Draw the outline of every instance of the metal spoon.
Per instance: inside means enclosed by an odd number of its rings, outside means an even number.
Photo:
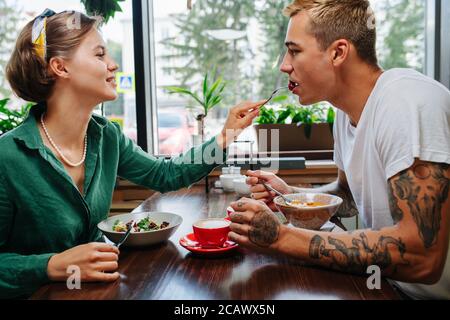
[[[292,203],[292,201],[284,196],[284,195],[269,185],[262,181],[261,183],[265,186],[265,188],[270,190],[274,192],[278,195],[284,200],[286,204],[290,206],[295,206]]]

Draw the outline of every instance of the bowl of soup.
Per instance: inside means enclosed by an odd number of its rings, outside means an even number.
[[[279,211],[283,213],[289,223],[295,227],[313,230],[320,230],[321,227],[330,220],[330,219],[336,212],[343,202],[343,201],[340,197],[328,194],[320,193],[300,193],[284,195],[288,199],[292,201],[288,205],[282,197],[278,197],[274,199],[274,202]]]

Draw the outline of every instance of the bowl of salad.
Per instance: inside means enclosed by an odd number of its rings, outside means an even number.
[[[175,232],[181,224],[183,220],[182,217],[176,214],[164,212],[141,212],[139,213],[133,213],[118,215],[109,218],[97,224],[98,227],[109,240],[115,243],[120,242],[129,228],[132,228],[131,233],[127,239],[123,246],[133,247],[140,246],[148,246],[153,245],[167,241]]]

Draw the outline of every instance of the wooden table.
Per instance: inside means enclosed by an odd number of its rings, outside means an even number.
[[[282,299],[399,299],[398,295],[387,282],[383,281],[381,290],[369,290],[366,285],[367,278],[307,266],[302,262],[283,257],[275,257],[259,254],[240,248],[232,254],[221,258],[207,258],[196,256],[180,246],[178,242],[181,237],[192,231],[192,223],[201,218],[208,217],[223,217],[230,202],[238,199],[235,195],[213,190],[206,196],[201,186],[164,195],[155,194],[134,211],[163,211],[177,213],[183,217],[183,223],[167,243],[153,247],[138,249],[122,249],[119,264],[121,279],[111,284],[98,283],[92,284],[82,283],[82,290],[67,290],[65,283],[56,283],[44,286],[33,295],[31,299],[138,299],[197,300]]]

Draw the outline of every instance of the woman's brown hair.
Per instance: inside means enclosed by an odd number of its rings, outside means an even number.
[[[32,41],[32,29],[34,20],[28,23],[21,32],[18,38],[12,55],[6,67],[6,77],[16,95],[27,101],[36,102],[43,102],[47,100],[51,94],[55,83],[55,79],[49,71],[48,64],[53,57],[61,57],[69,60],[86,35],[94,28],[98,28],[102,21],[100,17],[91,17],[79,12],[71,11],[66,11],[52,16],[47,19],[46,38],[47,42],[46,51],[46,57],[45,61],[39,56]]]

